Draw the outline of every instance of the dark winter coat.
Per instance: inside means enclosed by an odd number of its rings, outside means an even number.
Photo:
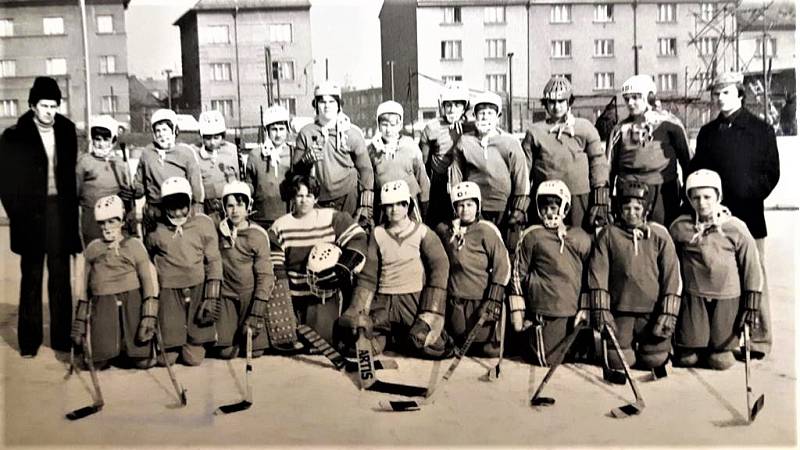
[[[0,197],[10,222],[10,244],[12,252],[17,254],[30,253],[43,253],[45,249],[45,235],[46,225],[45,208],[48,191],[48,159],[40,136],[35,124],[33,111],[28,111],[19,118],[17,124],[6,129],[0,139]],[[56,114],[54,125],[57,164],[55,172],[58,200],[63,226],[63,252],[71,254],[82,252],[82,247],[79,232],[78,202],[76,183],[77,139],[75,126],[67,117]]]
[[[699,169],[708,169],[716,171],[721,177],[723,189],[722,203],[728,207],[733,215],[744,221],[754,238],[758,239],[766,237],[767,233],[763,203],[779,181],[780,173],[779,158],[775,134],[770,126],[742,107],[734,116],[729,126],[727,120],[721,115],[701,128],[698,135],[695,155],[690,164],[690,173]]]

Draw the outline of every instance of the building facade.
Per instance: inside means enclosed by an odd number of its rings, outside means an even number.
[[[381,87],[355,90],[342,90],[343,109],[353,123],[360,127],[368,136],[372,136],[377,126],[375,115],[378,107],[383,101],[383,89]],[[408,114],[405,110],[403,114]]]
[[[61,0],[22,1],[18,0],[0,0],[0,130],[16,122],[17,117],[28,109],[27,98],[35,77],[45,75],[58,80],[63,96],[60,111],[83,129],[86,118],[86,81],[83,60],[83,45],[81,11],[78,2]],[[128,0],[87,0],[86,5],[91,105],[91,115],[108,114],[125,123],[130,122],[127,46],[125,16]]]
[[[182,57],[183,90],[180,102],[184,113],[198,115],[201,111],[215,109],[222,112],[229,128],[249,128],[258,126],[260,108],[279,101],[294,115],[308,116],[313,114],[311,103],[314,87],[311,46],[310,11],[310,0],[283,0],[279,1],[257,0],[201,0],[174,23],[180,28]]]

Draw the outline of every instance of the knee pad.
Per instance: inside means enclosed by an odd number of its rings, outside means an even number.
[[[623,370],[624,368],[623,364],[618,355],[616,351],[615,352],[611,346],[607,351],[608,368],[615,370]],[[629,367],[634,365],[637,360],[636,355],[633,349],[627,348],[622,348],[622,355],[627,363]]]
[[[221,359],[232,359],[236,357],[239,351],[239,347],[236,345],[232,345],[234,346],[222,347],[217,348],[217,357]]]
[[[206,349],[202,345],[198,345],[186,344],[181,349],[181,358],[183,363],[188,366],[196,366],[200,365],[203,361],[205,357]]]
[[[159,352],[159,354],[157,357],[157,364],[162,367],[166,366],[167,362],[171,365],[176,363],[180,354],[180,351],[176,349],[172,349],[165,351],[166,359],[166,363]]]
[[[133,358],[132,363],[135,368],[145,370],[153,367],[157,364],[156,358]]]
[[[696,365],[699,360],[699,356],[697,351],[689,349],[676,349],[676,354],[673,358],[673,362],[675,366],[682,367],[691,367]]]
[[[638,360],[640,364],[643,368],[650,369],[654,368],[659,367],[664,364],[667,360],[669,356],[669,352],[657,352],[659,353],[642,354],[638,355]]]
[[[726,370],[733,366],[735,362],[735,359],[731,351],[725,351],[723,352],[713,352],[708,355],[708,363],[711,368],[715,370]]]

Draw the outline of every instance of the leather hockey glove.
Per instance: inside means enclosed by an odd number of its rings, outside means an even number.
[[[197,320],[200,325],[209,325],[215,323],[219,317],[221,312],[220,292],[221,280],[207,280],[205,284],[204,293],[204,299],[197,313]]]
[[[600,228],[606,225],[610,222],[609,217],[609,207],[610,203],[609,198],[609,190],[608,186],[597,186],[592,189],[590,196],[590,207],[587,216],[589,225],[594,228]]]
[[[128,203],[133,202],[136,198],[136,192],[134,187],[130,186],[122,186],[120,190],[117,194],[123,202]]]
[[[681,300],[679,296],[668,294],[663,297],[661,301],[661,311],[658,316],[652,332],[654,336],[661,338],[667,339],[671,338],[675,331],[677,324],[677,317],[679,312]]]
[[[739,328],[743,328],[744,324],[748,324],[752,330],[757,330],[761,327],[759,310],[762,296],[762,292],[750,291],[745,291],[741,300],[741,306],[743,310],[740,321]]]
[[[514,227],[520,228],[525,226],[527,220],[525,211],[527,211],[529,201],[529,197],[526,195],[518,195],[513,197],[508,216],[508,225]]]
[[[427,214],[429,202],[419,202],[419,210],[420,216],[423,220],[423,221],[427,218]]]
[[[615,327],[614,318],[610,310],[610,304],[611,300],[608,292],[603,290],[593,290],[589,292],[592,320],[592,325],[595,330],[602,332],[605,325],[608,325],[612,330],[616,331]]]
[[[254,298],[251,307],[249,314],[244,323],[245,327],[249,327],[252,331],[254,337],[266,328],[266,323],[265,319],[267,312],[267,301],[258,298]]]
[[[444,314],[446,303],[446,290],[428,286],[423,289],[420,304],[420,311],[415,320],[409,332],[409,338],[412,345],[418,349],[422,349],[436,343],[440,340],[444,326]]]
[[[518,295],[509,295],[509,303],[511,314],[511,320],[513,328],[516,332],[520,332],[524,330],[524,318],[526,306],[525,301],[523,297]]]
[[[142,302],[141,318],[138,326],[137,335],[137,341],[140,343],[145,343],[150,341],[154,336],[156,332],[157,320],[159,305],[158,299],[154,297],[149,297]]]
[[[354,334],[360,328],[364,329],[367,337],[372,337],[372,322],[369,315],[370,307],[374,294],[370,291],[362,287],[356,287],[353,293],[353,299],[350,305],[339,318],[339,325],[344,328],[353,330]]]
[[[87,300],[79,299],[76,309],[75,317],[73,321],[72,328],[70,336],[75,345],[79,347],[81,346],[86,335],[87,329],[87,323],[89,319],[89,304]]]
[[[581,292],[579,299],[579,305],[578,310],[573,322],[573,327],[576,327],[582,324],[585,325],[589,325],[590,321],[590,313],[591,309],[590,300],[590,295],[585,292]]]
[[[309,165],[312,165],[319,161],[323,159],[323,154],[321,148],[312,147],[305,150],[301,159],[302,162]]]
[[[505,295],[505,286],[493,283],[489,287],[486,296],[487,305],[485,311],[487,321],[497,321],[501,319],[502,305]]]
[[[373,225],[373,214],[374,194],[372,190],[363,190],[360,194],[358,207],[355,213],[355,217],[362,228],[369,232]]]

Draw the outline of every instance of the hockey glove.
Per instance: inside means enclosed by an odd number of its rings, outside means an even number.
[[[156,324],[159,307],[158,299],[154,297],[148,297],[142,304],[141,318],[138,326],[137,335],[137,341],[140,343],[145,343],[150,341],[154,336],[156,332]]]
[[[501,316],[502,306],[505,294],[505,286],[493,283],[489,287],[488,291],[486,295],[486,300],[488,303],[485,310],[486,317],[486,321],[495,321],[499,320]]]
[[[420,350],[433,344],[439,342],[444,326],[444,315],[446,303],[446,290],[429,286],[423,289],[420,304],[420,312],[417,316],[409,332],[409,338],[412,345],[416,348]]]
[[[527,221],[525,212],[528,208],[529,198],[525,195],[519,195],[513,197],[508,216],[508,225],[514,227],[524,227]]]
[[[130,186],[122,186],[120,190],[117,195],[127,204],[134,201],[136,197],[136,192],[134,187]]]
[[[418,203],[419,207],[419,212],[420,216],[423,220],[423,221],[427,218],[427,214],[429,202],[420,202]]]
[[[579,299],[579,307],[576,315],[573,322],[573,327],[577,327],[582,324],[588,325],[590,321],[590,313],[591,307],[590,303],[589,294],[585,292],[581,292]]]
[[[609,223],[609,188],[606,186],[599,186],[592,189],[590,196],[590,207],[588,213],[588,224],[594,228],[600,228]]]
[[[312,147],[307,149],[304,153],[301,159],[302,162],[309,165],[312,165],[319,161],[323,159],[323,154],[321,148]]]
[[[80,299],[77,304],[75,316],[72,326],[71,335],[70,335],[73,342],[79,347],[81,346],[86,335],[87,329],[87,322],[89,318],[89,304],[87,300]]]
[[[526,307],[524,297],[517,295],[509,295],[509,303],[511,314],[511,320],[513,328],[516,332],[520,332],[524,330],[524,319],[525,311]]]
[[[197,320],[200,325],[209,325],[215,323],[219,317],[221,312],[220,292],[221,280],[207,280],[205,284],[204,295],[204,299],[197,313]]]
[[[744,324],[748,324],[752,330],[757,330],[761,327],[759,311],[762,293],[754,291],[745,291],[741,299],[743,311],[740,323],[739,328],[743,328]]]
[[[608,292],[603,290],[593,290],[589,293],[591,309],[592,321],[592,325],[595,330],[602,332],[605,325],[608,325],[611,329],[615,331],[614,318],[610,310],[610,296]]]
[[[206,199],[204,202],[204,206],[205,214],[217,213],[222,216],[224,216],[224,208],[221,199]]]
[[[371,337],[372,329],[372,324],[369,315],[370,307],[374,294],[370,291],[362,287],[356,287],[353,293],[353,298],[351,304],[344,312],[339,319],[339,323],[341,327],[353,330],[355,333],[359,328],[363,328],[368,337]]]
[[[656,337],[667,339],[671,338],[675,331],[677,324],[677,317],[679,312],[681,300],[679,296],[668,294],[663,297],[661,303],[661,311],[656,320],[652,333]]]
[[[368,231],[371,230],[373,223],[373,214],[374,194],[372,190],[364,190],[360,193],[358,209],[356,211],[355,216],[360,226]]]
[[[204,205],[203,203],[195,202],[197,203],[193,203],[192,208],[194,212],[195,216],[196,215],[204,214]]]
[[[266,326],[265,318],[267,311],[267,301],[258,298],[254,298],[251,307],[250,312],[244,323],[245,327],[249,327],[252,331],[254,337],[258,335]]]

